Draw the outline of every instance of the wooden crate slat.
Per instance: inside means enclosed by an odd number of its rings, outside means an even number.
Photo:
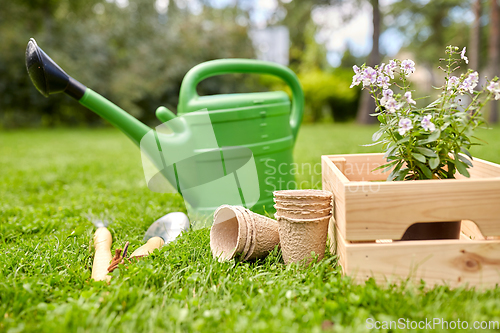
[[[345,196],[345,218],[348,222],[346,229],[346,237],[350,240],[400,239],[409,226],[418,222],[435,222],[458,221],[464,219],[475,221],[484,236],[500,236],[500,179],[477,179],[473,182],[466,180],[450,180],[399,182],[390,182],[379,184],[364,182],[350,183],[346,185]]]
[[[378,282],[392,281],[396,282],[409,278],[417,282],[423,278],[429,286],[446,283],[452,287],[466,284],[492,287],[500,283],[500,241],[472,240],[404,241],[385,244],[373,243],[357,243],[353,244],[344,240],[338,229],[336,234],[337,250],[342,258],[339,262],[343,268],[343,273],[352,277],[360,282],[372,277]]]
[[[369,167],[351,167],[350,163],[366,164],[383,162],[383,154],[361,154],[357,155],[339,155],[323,156],[323,188],[334,193],[334,214],[337,225],[345,238],[351,241],[360,240],[399,239],[410,225],[420,222],[435,222],[456,221],[466,219],[474,221],[480,229],[484,236],[500,236],[500,196],[500,177],[441,180],[427,180],[403,182],[386,182],[352,181],[341,172],[332,160],[345,159],[344,172],[355,170],[360,172],[356,177],[362,177]],[[500,175],[500,166],[475,158],[475,168],[481,172]]]

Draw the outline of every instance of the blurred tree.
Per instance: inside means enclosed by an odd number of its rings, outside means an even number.
[[[474,20],[472,24],[470,37],[469,50],[469,63],[471,68],[479,68],[479,61],[481,41],[481,27],[482,5],[482,0],[474,0],[472,6],[472,10],[474,14]]]
[[[490,78],[499,75],[498,71],[499,51],[500,25],[500,11],[499,6],[497,0],[490,0],[490,7],[489,9],[490,13],[489,34],[488,57],[488,74]],[[498,122],[498,102],[493,100],[490,107],[489,122],[493,124]]]
[[[3,44],[0,56],[0,95],[5,97],[0,100],[0,121],[5,126],[21,126],[29,123],[41,123],[46,125],[90,123],[102,123],[100,119],[64,95],[54,95],[47,99],[43,98],[31,84],[24,65],[24,50],[29,37],[35,37],[39,45],[66,71],[84,84],[105,96],[144,121],[154,121],[154,109],[163,104],[175,111],[181,81],[186,72],[198,63],[218,58],[253,57],[253,48],[247,34],[247,27],[235,23],[235,17],[248,15],[236,6],[221,8],[213,8],[201,2],[195,2],[200,6],[193,8],[185,1],[178,0],[164,1],[162,7],[149,0],[112,1],[92,0],[57,1],[53,0],[22,0],[14,2],[6,2],[0,12],[0,32]],[[242,80],[223,75],[203,82],[198,87],[199,94],[239,91],[244,92],[255,88],[255,81]]]
[[[318,44],[314,39],[317,28],[312,19],[311,14],[314,8],[321,6],[329,5],[336,2],[335,0],[312,0],[290,1],[279,1],[280,8],[276,12],[278,13],[283,12],[287,14],[280,20],[274,20],[279,24],[284,25],[289,29],[291,45],[290,48],[290,67],[296,70],[306,61],[308,67],[313,63],[321,68],[327,67],[326,53],[323,47],[320,52]],[[315,52],[308,52],[308,48],[316,48]],[[304,59],[305,56],[310,58]],[[310,57],[314,54],[314,58]]]
[[[412,0],[410,1],[399,1],[395,2],[391,5],[387,16],[390,20],[395,22],[395,26],[403,33],[406,38],[405,48],[414,54],[415,60],[427,66],[435,67],[436,59],[443,57],[443,51],[445,46],[450,44],[455,45],[467,45],[468,34],[464,33],[469,28],[468,24],[464,19],[464,13],[470,9],[471,1],[455,0],[437,0],[426,2]]]
[[[372,20],[373,24],[372,45],[372,49],[370,53],[368,58],[367,65],[372,66],[372,67],[376,65],[380,62],[380,57],[379,42],[381,30],[381,17],[379,4],[379,0],[369,0],[372,7]],[[367,90],[362,90],[361,95],[361,99],[357,113],[357,122],[361,124],[371,124],[377,121],[374,117],[369,115],[375,112],[376,105],[374,100]]]
[[[280,1],[276,16],[270,18],[271,24],[284,25],[289,29],[291,42],[290,53],[290,66],[297,74],[304,90],[305,100],[305,114],[304,121],[319,122],[326,116],[337,121],[346,121],[354,118],[359,97],[359,93],[349,88],[351,77],[350,70],[346,71],[342,69],[332,69],[327,60],[325,46],[317,42],[316,37],[318,27],[313,20],[311,15],[314,10],[329,6],[334,6],[342,2],[338,0],[303,0],[299,1]]]

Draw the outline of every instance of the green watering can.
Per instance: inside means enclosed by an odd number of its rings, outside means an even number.
[[[123,131],[141,150],[158,172],[145,176],[149,188],[159,192],[164,190],[164,178],[182,195],[192,211],[204,216],[210,216],[217,207],[223,204],[240,204],[257,212],[274,212],[272,191],[283,189],[293,189],[297,186],[291,170],[293,161],[292,151],[303,115],[304,96],[296,75],[286,67],[268,62],[245,59],[225,59],[206,62],[196,66],[187,73],[181,85],[177,116],[165,107],[159,107],[156,111],[157,118],[165,123],[155,129],[150,128],[111,102],[69,76],[31,39],[26,50],[26,64],[28,72],[36,88],[46,97],[50,94],[64,92]],[[228,94],[205,96],[197,96],[196,87],[200,81],[210,77],[231,73],[250,73],[275,75],[286,82],[292,91],[292,104],[286,93],[281,91],[238,94]]]

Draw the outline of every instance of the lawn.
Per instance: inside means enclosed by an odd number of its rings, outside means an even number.
[[[155,219],[169,212],[183,210],[183,201],[178,195],[152,193],[145,187],[139,151],[125,136],[113,129],[57,129],[0,133],[0,296],[0,332],[174,332],[181,331],[220,332],[272,332],[367,331],[366,322],[370,317],[380,321],[404,319],[415,321],[438,318],[448,321],[500,321],[500,289],[477,291],[469,289],[450,289],[444,286],[429,289],[423,284],[380,285],[370,281],[358,286],[347,277],[342,277],[334,256],[327,255],[326,259],[311,267],[285,266],[279,252],[273,253],[263,261],[218,263],[212,259],[209,247],[209,229],[190,231],[173,243],[141,261],[116,270],[110,284],[90,281],[93,249],[91,245],[94,228],[86,218],[87,214],[102,214],[113,221],[109,228],[114,237],[113,248],[121,247],[129,240],[132,251],[141,244],[144,232]],[[320,154],[375,152],[379,147],[364,148],[359,145],[369,142],[375,127],[324,124],[303,126],[298,139],[295,154],[298,165],[319,163]],[[476,156],[500,163],[500,127],[479,133],[490,145],[475,148],[473,152]],[[320,174],[308,171],[298,178],[316,187]]]

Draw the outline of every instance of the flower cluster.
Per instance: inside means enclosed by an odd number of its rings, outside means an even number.
[[[445,84],[439,88],[441,92],[438,99],[424,107],[418,108],[411,89],[410,77],[416,71],[415,62],[410,59],[400,60],[394,59],[373,67],[364,65],[353,67],[354,73],[351,88],[360,85],[371,93],[377,105],[374,115],[381,121],[381,128],[372,136],[376,144],[383,143],[388,163],[382,167],[391,171],[388,180],[444,178],[454,178],[455,170],[468,177],[467,168],[472,166],[470,154],[468,150],[472,144],[470,138],[475,128],[483,124],[480,110],[491,98],[500,99],[500,83],[497,78],[487,82],[486,86],[478,90],[480,79],[479,72],[470,69],[458,75],[452,74],[460,68],[460,62],[468,63],[465,46],[460,52],[459,47],[449,46],[445,49],[449,58],[439,60],[445,62],[445,67],[438,67],[445,72]],[[464,94],[470,97],[471,102],[467,105],[462,104]]]
[[[383,63],[375,68],[368,66],[364,66],[360,68],[354,64],[353,69],[355,73],[352,80],[351,88],[362,83],[364,88],[375,90],[381,89],[381,97],[378,101],[380,107],[383,107],[386,112],[393,114],[405,107],[416,106],[416,102],[412,97],[412,91],[405,91],[403,95],[403,99],[398,98],[390,87],[395,74],[399,74],[406,79],[410,77],[415,71],[415,61],[408,59],[401,61],[393,59],[387,65]],[[471,74],[465,79],[460,80],[456,77],[453,77],[457,84],[460,82],[460,86],[473,88],[477,85],[478,79],[478,75],[476,71],[475,74]],[[403,135],[410,130],[413,129],[412,120],[403,117],[399,122],[399,128],[398,132]],[[436,127],[429,121],[432,116],[426,117],[422,118],[421,126],[425,129],[433,131]]]
[[[487,87],[487,90],[494,94],[495,101],[500,99],[500,83],[492,81]]]

